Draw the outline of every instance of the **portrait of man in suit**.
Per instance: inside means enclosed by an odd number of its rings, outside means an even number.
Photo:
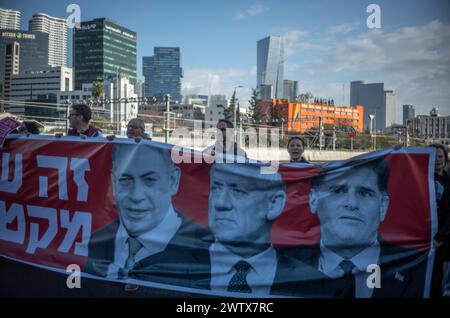
[[[353,163],[349,162],[325,169],[312,178],[312,188],[310,194],[310,211],[317,216],[320,222],[321,238],[320,244],[312,248],[298,248],[298,254],[301,259],[312,265],[333,280],[328,283],[333,294],[327,296],[368,298],[377,297],[423,297],[427,254],[422,251],[396,246],[385,241],[379,233],[379,228],[386,217],[390,200],[388,192],[388,184],[390,172],[387,162],[382,158],[375,158]],[[367,272],[368,267],[373,264],[378,265],[381,271],[381,281],[380,288],[373,288],[366,282],[372,271]]]
[[[88,260],[85,268],[86,272],[114,279],[134,278],[185,286],[189,284],[189,274],[192,269],[198,270],[194,256],[200,257],[202,252],[202,238],[207,234],[206,230],[186,219],[182,214],[175,210],[172,204],[172,197],[177,193],[181,174],[180,168],[173,164],[169,150],[144,142],[138,143],[118,143],[114,145],[112,157],[113,161],[111,174],[114,197],[120,218],[93,233],[88,248]],[[207,244],[203,249],[207,256]]]
[[[210,188],[208,218],[209,226],[215,240],[209,248],[211,272],[210,289],[216,291],[250,293],[264,295],[274,294],[304,296],[308,295],[308,285],[321,280],[325,276],[314,268],[285,255],[271,244],[271,231],[273,223],[282,212],[287,200],[284,184],[279,173],[267,174],[261,174],[261,167],[257,164],[221,164],[217,163],[212,165],[210,172]],[[307,278],[309,280],[302,285],[300,281]]]

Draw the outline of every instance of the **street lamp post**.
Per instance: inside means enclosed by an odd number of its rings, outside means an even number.
[[[373,133],[373,121],[375,117],[375,115],[373,114],[369,114],[368,116],[370,120],[370,131],[372,142],[372,146],[374,151],[375,149],[375,145]]]
[[[166,121],[165,138],[165,142],[167,145],[168,141],[170,125],[170,100],[171,96],[169,94],[165,94],[167,95],[164,95],[164,100],[166,104]]]
[[[234,111],[234,126],[236,129],[236,122],[237,118],[236,111],[236,90],[239,88],[243,88],[243,86],[239,85],[234,88],[233,96],[234,100],[233,101],[234,105],[233,103]]]
[[[237,109],[236,96],[236,90],[239,88],[243,88],[243,86],[239,85],[234,88],[233,97],[234,116],[234,128],[236,132],[237,118],[237,114],[236,107]],[[236,142],[237,135],[235,132],[234,137]]]

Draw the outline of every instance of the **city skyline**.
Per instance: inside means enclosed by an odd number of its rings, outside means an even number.
[[[333,98],[337,105],[350,105],[350,81],[382,82],[397,93],[396,122],[402,121],[400,104],[416,104],[416,114],[426,114],[434,107],[438,107],[441,115],[450,115],[450,93],[448,93],[450,61],[447,53],[450,47],[450,18],[448,1],[376,1],[381,9],[382,29],[372,30],[366,27],[368,1],[349,0],[337,3],[333,1],[230,1],[196,1],[192,3],[177,1],[156,2],[148,4],[135,1],[127,1],[126,11],[120,3],[93,2],[83,1],[75,2],[81,6],[81,21],[102,17],[107,17],[128,28],[137,32],[137,73],[142,79],[142,56],[150,56],[155,46],[176,46],[182,49],[182,66],[184,70],[183,95],[196,93],[205,94],[225,94],[228,98],[237,85],[245,86],[236,93],[243,107],[250,96],[250,88],[255,88],[256,72],[256,44],[259,39],[272,35],[282,35],[285,40],[285,64],[284,79],[298,80],[299,94],[310,90],[314,95]],[[26,22],[35,13],[40,12],[63,18],[69,15],[65,11],[70,2],[45,1],[32,5],[25,5],[25,1],[7,1],[2,2],[2,8],[22,11],[22,30],[27,29]]]

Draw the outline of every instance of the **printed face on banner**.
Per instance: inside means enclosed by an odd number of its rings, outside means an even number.
[[[344,173],[334,173],[324,177],[318,185],[312,189],[310,199],[311,211],[317,214],[320,221],[322,240],[325,246],[339,250],[344,247],[357,246],[365,247],[369,246],[376,241],[379,225],[384,220],[388,206],[389,199],[385,191],[380,189],[377,172],[367,167],[363,167],[355,169],[350,169]]]
[[[131,147],[134,145],[120,144],[116,144],[113,150],[113,168],[112,173],[114,194],[116,202],[120,215],[121,221],[127,230],[130,236],[138,236],[152,229],[162,221],[167,213],[171,203],[172,196],[177,192],[180,174],[179,168],[175,167],[170,159],[170,155],[163,153],[164,150],[149,146],[142,143],[135,147]]]
[[[271,223],[281,212],[284,206],[286,199],[286,195],[281,185],[281,177],[278,187],[269,187],[270,183],[257,179],[260,177],[258,168],[241,165],[227,164],[215,164],[211,169],[211,184],[209,200],[209,211],[208,216],[210,228],[218,240],[225,245],[247,245],[251,244],[255,246],[267,244],[270,242],[270,237]]]

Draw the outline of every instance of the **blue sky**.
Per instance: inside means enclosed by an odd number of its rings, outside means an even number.
[[[138,33],[138,76],[142,74],[142,55],[153,55],[153,46],[179,46],[182,50],[182,66],[184,70],[183,93],[222,93],[230,96],[235,86],[244,85],[237,93],[244,107],[250,94],[250,88],[256,86],[256,41],[269,35],[283,35],[285,43],[285,78],[300,81],[300,92],[310,91],[316,96],[333,98],[338,105],[349,104],[349,84],[351,80],[383,81],[386,89],[396,90],[397,96],[397,121],[401,120],[401,106],[406,103],[415,105],[417,114],[425,114],[433,107],[439,107],[441,115],[450,115],[450,0],[310,0],[306,1],[296,0],[161,0],[145,1],[129,0],[125,1],[83,0],[1,0],[1,7],[22,10],[22,26],[25,30],[33,13],[40,12],[63,18],[67,17],[66,8],[69,3],[77,3],[81,8],[81,20],[87,20],[98,17],[108,17]],[[369,14],[365,10],[370,3],[378,4],[381,9],[381,30],[368,29],[365,23]]]

